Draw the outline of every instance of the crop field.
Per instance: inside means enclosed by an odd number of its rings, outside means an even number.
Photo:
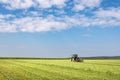
[[[70,62],[70,60],[50,60],[28,59],[0,59],[0,80],[120,80],[120,60],[83,60],[85,61],[81,63],[79,62]]]

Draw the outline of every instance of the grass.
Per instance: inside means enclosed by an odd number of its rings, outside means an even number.
[[[35,59],[0,59],[0,80],[120,80],[120,60],[86,60],[82,63],[72,62],[69,61],[71,60],[56,60],[58,59],[53,60]]]

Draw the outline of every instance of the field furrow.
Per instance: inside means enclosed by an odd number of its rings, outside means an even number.
[[[120,67],[119,69],[120,61],[118,60],[85,60],[85,62],[81,63],[77,63],[71,62],[68,60],[37,60],[31,59],[33,60],[20,59],[2,60],[1,58],[0,63],[0,80],[120,80]]]

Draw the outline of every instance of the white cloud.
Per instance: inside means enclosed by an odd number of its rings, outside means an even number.
[[[93,16],[89,16],[83,15],[79,13],[74,12],[71,16],[66,13],[68,12],[62,9],[55,9],[57,10],[51,9],[45,9],[49,11],[47,12],[52,14],[45,14],[47,15],[42,14],[42,10],[40,11],[34,11],[24,10],[24,13],[23,11],[21,16],[20,14],[20,17],[24,15],[25,16],[21,18],[17,18],[18,16],[19,15],[15,16],[14,14],[5,14],[7,15],[0,14],[0,32],[39,32],[55,30],[61,30],[73,27],[89,27],[93,26],[108,27],[113,27],[120,26],[120,8],[110,8],[106,9],[99,9],[90,13],[93,13]],[[65,6],[66,5],[65,2],[66,0],[30,0],[24,1],[22,0],[0,0],[0,2],[7,4],[7,9],[9,6],[9,9],[19,9],[23,8],[24,9],[28,8],[32,6],[37,7],[37,5],[41,8],[49,8],[53,6],[53,5],[58,7],[61,8]],[[98,7],[100,4],[101,0],[74,0],[76,8],[74,6],[74,9],[79,10],[83,10],[87,7],[93,8],[94,7]],[[61,16],[52,16],[56,13]],[[22,3],[20,2],[22,1]],[[26,5],[28,6],[25,6]]]
[[[6,4],[5,8],[6,7],[8,9],[23,9],[28,8],[34,5],[33,1],[31,0],[0,0],[0,3]]]
[[[96,11],[94,16],[89,16],[81,15],[77,14],[79,15],[75,15],[71,17],[66,17],[64,21],[66,21],[66,22],[68,25],[74,27],[72,26],[79,27],[91,27],[95,26],[104,27],[113,27],[120,26],[120,15],[117,14],[120,14],[119,10],[117,10],[117,12],[115,7],[114,9],[105,11],[103,9],[102,13],[103,11],[105,15],[106,13],[106,16],[102,15],[100,15],[100,12],[102,14],[101,11]],[[111,12],[110,14],[108,13]]]
[[[51,8],[53,6],[57,6],[55,7],[61,8],[65,7],[67,5],[66,2],[70,0],[0,0],[0,3],[5,4],[4,7],[8,9],[27,9],[31,7],[40,8]],[[101,1],[102,0],[73,0],[74,4],[74,10],[78,10],[77,11],[85,9],[86,7],[93,8],[94,7],[98,7],[100,5]]]
[[[115,18],[120,20],[120,8],[110,8],[106,10],[102,9],[99,10],[93,13],[95,13],[95,16],[102,18]]]
[[[77,11],[79,11],[80,9],[80,11],[85,9],[85,6],[79,4],[78,6],[78,4],[74,6],[74,10]]]
[[[50,0],[36,0],[36,3],[38,3],[39,7],[44,8],[48,8],[52,6],[52,3],[51,5]]]
[[[68,16],[63,20],[66,21],[67,24],[72,27],[74,26],[75,27],[88,27],[93,26],[92,23],[93,21],[94,23],[94,19],[92,18],[88,18],[87,16],[83,15],[75,15],[71,17],[68,17]],[[94,25],[96,25],[95,23]]]
[[[8,23],[9,22],[4,19],[8,19],[12,17],[16,17],[14,15],[8,14],[6,15],[0,14],[0,32],[16,32],[16,26],[14,24]]]
[[[110,8],[106,10],[102,9],[98,10],[99,11],[94,12],[94,18],[95,18],[93,22],[91,23],[94,24],[92,25],[97,24],[101,26],[106,27],[107,25],[107,27],[111,26],[109,27],[114,26],[119,26],[120,24],[120,14],[119,16],[120,12],[120,8]]]
[[[42,17],[30,17],[16,18],[13,20],[5,21],[7,20],[1,19],[0,20],[0,32],[44,32],[54,30],[60,30],[67,29],[73,27],[90,27],[94,26],[107,27],[119,26],[120,24],[120,18],[113,18],[115,19],[109,18],[104,19],[106,18],[103,19],[102,17],[99,16],[99,18],[96,13],[96,16],[94,16],[90,18],[84,15],[77,15],[71,16],[57,17],[50,15],[44,18]]]
[[[49,8],[53,6],[53,5],[58,7],[61,8],[65,6],[65,1],[67,0],[35,0],[36,2],[37,3],[38,3],[40,8]]]
[[[101,0],[74,0],[74,5],[73,10],[78,11],[84,10],[86,8],[90,8],[99,7],[100,6]]]
[[[16,28],[18,28],[13,24],[8,23],[10,22],[3,21],[0,20],[0,32],[16,32]]]
[[[35,18],[25,17],[27,18],[17,19],[13,22],[18,25],[19,25],[19,30],[23,32],[40,32],[54,30],[60,30],[66,28],[67,26],[64,22],[60,22],[53,19],[55,18],[50,18],[48,17],[44,19],[42,18]]]
[[[68,27],[66,23],[61,21],[59,21],[53,16],[49,16],[45,18],[40,17],[42,18],[36,17],[37,18],[33,17],[30,17],[18,18],[11,21],[5,21],[0,19],[0,32],[19,32],[17,31],[24,32],[40,32],[53,30],[57,30],[66,29]]]
[[[4,4],[5,8],[10,9],[26,9],[32,7],[34,7],[39,8],[37,7],[42,8],[49,8],[53,6],[58,6],[56,7],[61,8],[65,6],[65,1],[67,0],[0,0],[0,3],[6,4],[5,5]]]
[[[14,15],[10,14],[5,14],[7,15],[0,14],[0,19],[4,19],[12,17],[16,17]]]
[[[68,0],[51,0],[51,3],[59,7],[60,8],[65,7],[66,6],[65,2]]]

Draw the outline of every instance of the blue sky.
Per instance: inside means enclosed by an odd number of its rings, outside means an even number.
[[[118,0],[0,0],[0,56],[6,57],[70,57],[70,55],[75,53],[80,55],[78,56],[120,56],[120,1]]]

